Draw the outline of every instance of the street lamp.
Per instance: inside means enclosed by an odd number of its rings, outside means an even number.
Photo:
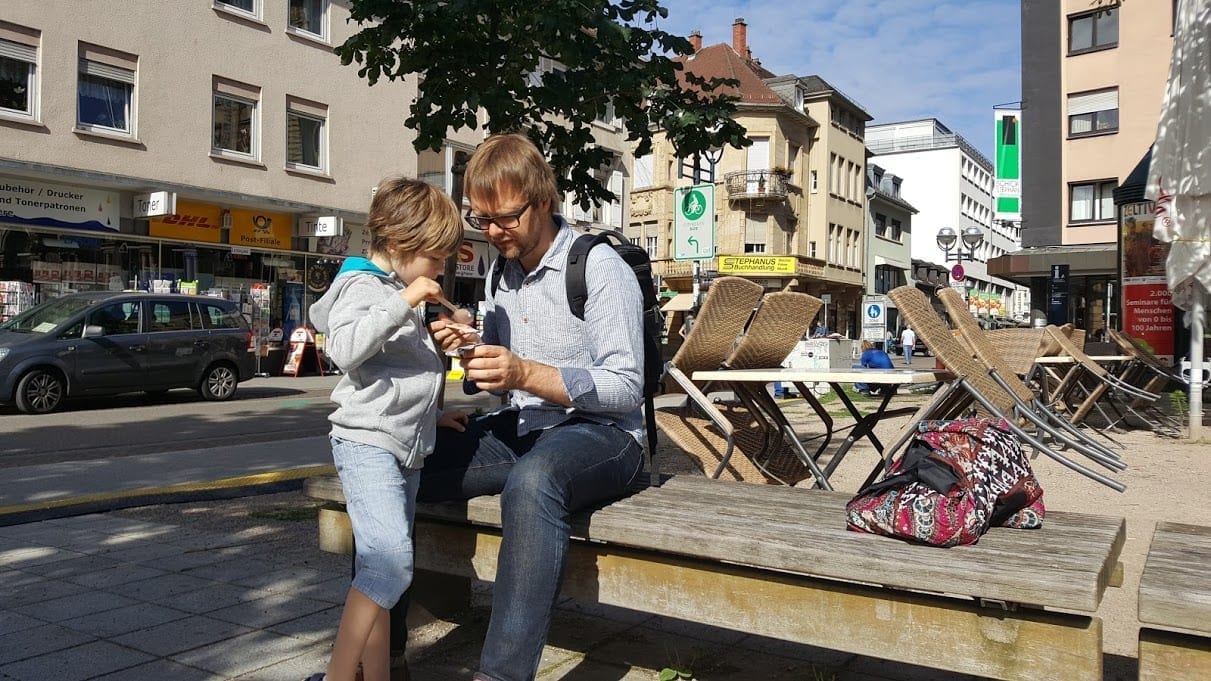
[[[978,227],[972,226],[963,229],[961,235],[957,233],[954,228],[944,227],[939,230],[936,236],[936,242],[938,246],[944,253],[946,262],[961,262],[965,260],[972,261],[976,260],[975,255],[975,250],[984,241],[984,231]],[[956,243],[961,239],[962,245]],[[952,249],[956,251],[952,254]]]

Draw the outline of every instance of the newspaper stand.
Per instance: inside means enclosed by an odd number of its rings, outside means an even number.
[[[319,375],[324,376],[323,364],[316,346],[314,331],[306,327],[298,327],[292,331],[290,336],[289,349],[283,370],[283,375],[293,375],[297,378],[310,357]]]

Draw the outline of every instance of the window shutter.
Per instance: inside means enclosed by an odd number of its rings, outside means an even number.
[[[1071,116],[1118,109],[1118,88],[1072,95],[1068,96],[1068,115]]]
[[[81,73],[88,75],[133,85],[135,81],[135,76],[134,71],[84,59],[81,59],[79,69]]]
[[[0,39],[0,57],[6,57],[20,61],[36,63],[37,59],[37,48],[33,46],[18,43],[7,40]]]

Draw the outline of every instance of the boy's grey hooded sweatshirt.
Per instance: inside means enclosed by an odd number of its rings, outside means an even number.
[[[328,291],[310,307],[310,318],[317,331],[325,333],[325,352],[344,373],[330,398],[339,405],[329,418],[332,423],[332,436],[379,447],[392,452],[405,468],[420,468],[435,443],[438,396],[444,385],[444,362],[426,327],[422,310],[411,308],[400,293],[406,286],[363,257],[348,257]]]

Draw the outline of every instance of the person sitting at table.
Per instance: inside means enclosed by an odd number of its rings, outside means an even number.
[[[860,347],[862,351],[859,364],[854,368],[868,368],[889,369],[894,367],[893,362],[887,352],[876,348],[870,340],[863,340]],[[860,393],[867,396],[873,396],[879,394],[878,390],[872,391],[868,383],[855,383],[855,389]]]

